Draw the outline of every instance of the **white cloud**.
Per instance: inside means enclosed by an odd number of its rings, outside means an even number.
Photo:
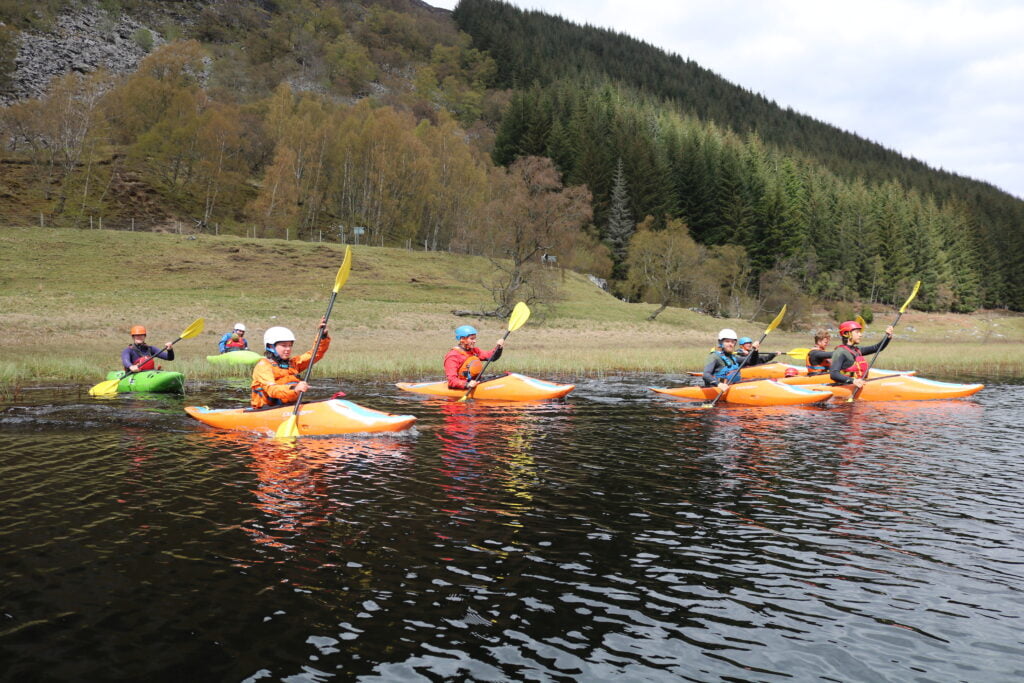
[[[983,180],[1024,199],[1024,142],[1020,142],[1024,114],[1024,6],[1013,0],[863,0],[857,4],[799,0],[629,0],[510,0],[517,6],[563,16],[570,21],[616,30],[692,60],[740,86],[762,94],[778,103],[855,133],[939,168]],[[438,6],[453,7],[456,0],[427,0]]]

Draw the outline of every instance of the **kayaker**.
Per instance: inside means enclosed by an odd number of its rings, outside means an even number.
[[[833,352],[826,349],[831,341],[831,333],[826,329],[818,329],[814,335],[814,341],[815,347],[809,351],[806,360],[808,375],[819,375],[829,371]]]
[[[483,361],[493,361],[499,359],[503,350],[504,338],[499,338],[493,350],[485,352],[476,347],[477,331],[472,325],[463,325],[455,328],[455,338],[458,344],[448,351],[444,358],[444,369],[449,389],[469,389],[479,384],[479,375],[483,368]]]
[[[236,323],[232,331],[223,335],[219,342],[218,346],[221,353],[226,353],[248,349],[248,344],[245,338],[246,326],[242,323]]]
[[[293,358],[292,353],[295,336],[288,328],[277,326],[269,328],[264,335],[265,357],[259,360],[253,369],[251,389],[251,404],[253,408],[287,405],[296,402],[300,393],[307,391],[310,386],[299,377],[300,372],[306,369],[311,361],[318,362],[326,352],[330,344],[330,339],[326,327],[326,320],[322,319],[319,326],[324,332],[315,359],[312,350]]]
[[[743,359],[735,354],[737,343],[737,336],[734,330],[727,328],[720,330],[718,336],[718,348],[711,352],[702,374],[705,387],[719,387],[721,391],[725,391],[729,385],[739,380],[739,366]]]
[[[135,325],[130,330],[132,342],[121,354],[122,365],[126,371],[135,372],[159,369],[155,364],[155,358],[174,360],[173,342],[168,342],[162,350],[156,347],[146,344],[147,331],[145,327],[140,325]]]
[[[887,346],[893,336],[893,326],[888,326],[885,331],[886,336],[877,344],[861,349],[859,345],[863,331],[862,326],[855,321],[846,321],[839,326],[839,331],[844,343],[836,347],[832,355],[829,373],[832,380],[838,384],[852,384],[858,387],[863,387],[868,371],[869,363],[866,356],[876,353]]]
[[[770,362],[780,353],[778,352],[760,352],[759,347],[759,342],[755,342],[749,337],[740,337],[737,343],[736,354],[741,363],[746,356],[751,356],[746,362],[744,367],[753,366]]]

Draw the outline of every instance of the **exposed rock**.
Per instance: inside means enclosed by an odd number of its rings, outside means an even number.
[[[54,77],[73,71],[87,73],[103,68],[115,73],[127,73],[133,71],[148,52],[133,38],[140,31],[149,31],[153,48],[166,42],[157,32],[124,14],[114,17],[94,5],[84,5],[59,16],[52,32],[38,34],[22,32],[10,86],[5,92],[0,92],[0,104],[9,104],[14,101],[43,94]]]

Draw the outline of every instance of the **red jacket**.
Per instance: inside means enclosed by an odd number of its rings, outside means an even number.
[[[501,355],[498,346],[487,353],[476,347],[467,352],[458,345],[449,350],[444,358],[444,367],[449,389],[467,389],[467,378],[459,375],[459,370],[467,359],[474,356],[483,361],[496,359]]]

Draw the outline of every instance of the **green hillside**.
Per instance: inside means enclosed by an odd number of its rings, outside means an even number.
[[[226,376],[204,360],[235,322],[245,322],[257,344],[264,328],[283,324],[297,331],[300,344],[311,344],[316,321],[323,314],[342,255],[341,245],[292,241],[93,230],[20,228],[0,228],[0,305],[4,322],[0,335],[0,383],[12,386],[61,381],[89,384],[116,366],[131,324],[147,325],[152,343],[170,341],[199,316],[207,320],[201,336],[180,342],[174,367],[194,378]],[[479,327],[483,346],[502,335],[505,321],[452,315],[454,309],[490,309],[490,296],[480,283],[491,274],[487,259],[442,253],[355,246],[351,276],[339,295],[330,324],[335,343],[321,367],[324,376],[420,379],[440,376],[442,354],[452,345],[451,329],[467,321]],[[699,367],[720,327],[731,327],[756,337],[764,326],[733,319],[719,319],[671,307],[653,322],[645,321],[654,305],[622,303],[571,271],[558,271],[562,298],[552,305],[535,307],[529,323],[512,335],[500,368],[561,377],[624,371],[678,372]],[[898,342],[887,352],[886,367],[929,369],[945,376],[967,373],[1021,376],[1024,317],[992,314],[935,316],[911,310],[901,319]],[[809,346],[808,330],[777,331],[768,339],[766,351]],[[876,329],[893,312],[879,308]],[[817,324],[829,324],[828,315],[821,312]]]

